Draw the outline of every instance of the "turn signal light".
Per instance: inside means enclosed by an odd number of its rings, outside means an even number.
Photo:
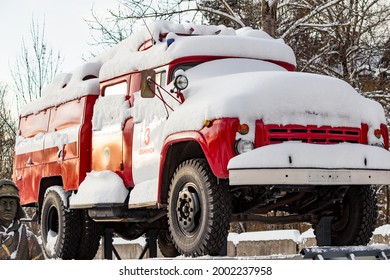
[[[204,126],[207,127],[211,127],[212,122],[209,120],[205,120],[204,122]]]
[[[374,134],[379,140],[381,138],[382,134],[381,130],[380,129],[376,129],[374,130]]]
[[[241,135],[245,135],[249,133],[249,126],[246,124],[240,124],[238,128],[238,131]]]

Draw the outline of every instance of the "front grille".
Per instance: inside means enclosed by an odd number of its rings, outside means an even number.
[[[320,126],[310,125],[306,126],[298,125],[282,125],[270,124],[264,125],[262,121],[258,121],[256,125],[256,145],[257,147],[270,144],[275,144],[290,141],[299,141],[305,143],[328,144],[333,144],[345,142],[352,143],[362,143],[362,135],[361,128],[349,127],[342,127]]]

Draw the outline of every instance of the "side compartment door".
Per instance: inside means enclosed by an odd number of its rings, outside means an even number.
[[[21,199],[21,203],[25,204],[37,201],[38,197],[40,179],[42,175],[44,140],[47,132],[50,113],[49,109],[38,113],[23,117],[20,118],[19,129],[19,135],[17,136],[15,148],[14,171],[14,179],[20,190]]]
[[[124,168],[123,159],[123,132],[126,121],[130,116],[130,106],[127,99],[128,83],[128,79],[124,78],[113,82],[109,84],[103,85],[102,91],[94,106],[94,111],[92,119],[92,160],[91,169],[95,171],[111,170],[121,175]]]
[[[65,190],[74,189],[79,185],[80,166],[79,157],[80,157],[79,150],[79,133],[81,128],[86,98],[84,97],[79,99],[67,102],[56,107],[51,108],[51,114],[48,132],[46,135],[44,143],[44,161],[45,167],[43,171],[44,176],[50,177],[53,176],[62,176]],[[89,147],[82,147],[82,149],[89,149]]]

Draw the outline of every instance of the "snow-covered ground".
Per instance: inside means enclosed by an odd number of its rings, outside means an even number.
[[[235,255],[229,254],[229,248],[227,257],[217,257],[203,256],[196,259],[210,259],[231,258],[233,257],[239,259],[301,259],[300,250],[307,247],[316,248],[315,243],[315,236],[313,230],[311,229],[301,233],[297,230],[294,229],[290,230],[282,230],[262,231],[238,233],[230,233],[228,236],[228,242],[231,242],[234,247],[236,247],[241,243],[249,242],[249,246],[256,247],[266,246],[273,247],[282,246],[287,243],[291,248],[291,244],[295,244],[297,252],[293,253],[287,253],[288,249],[286,247],[286,253],[280,252],[267,255],[256,254],[250,255],[241,255],[239,254]],[[132,247],[135,254],[140,252],[146,245],[146,238],[143,236],[135,240],[130,241],[119,238],[114,238],[113,245],[120,252],[125,252],[127,250]],[[372,248],[384,245],[390,245],[390,223],[379,227],[375,229],[373,238],[367,248]],[[96,257],[98,259],[103,256],[101,250]],[[184,257],[179,255],[178,259],[187,259]],[[131,258],[136,258],[139,256],[131,255]],[[374,240],[382,240],[380,244]],[[119,253],[119,255],[125,259],[126,255],[123,256]],[[387,244],[382,241],[387,239]],[[271,247],[268,251],[272,251]],[[157,258],[161,258],[160,254]],[[363,250],[360,247],[359,250]]]

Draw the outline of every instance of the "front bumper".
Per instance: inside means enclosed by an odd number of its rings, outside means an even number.
[[[284,144],[269,145],[238,156],[230,160],[228,168],[230,185],[375,185],[390,184],[390,152],[382,148],[358,144],[346,144],[324,145],[297,143],[282,143]]]
[[[229,173],[230,185],[373,185],[390,184],[390,170],[348,170],[326,169],[305,169],[293,168],[289,169],[285,168],[279,169],[240,169],[230,170]]]

